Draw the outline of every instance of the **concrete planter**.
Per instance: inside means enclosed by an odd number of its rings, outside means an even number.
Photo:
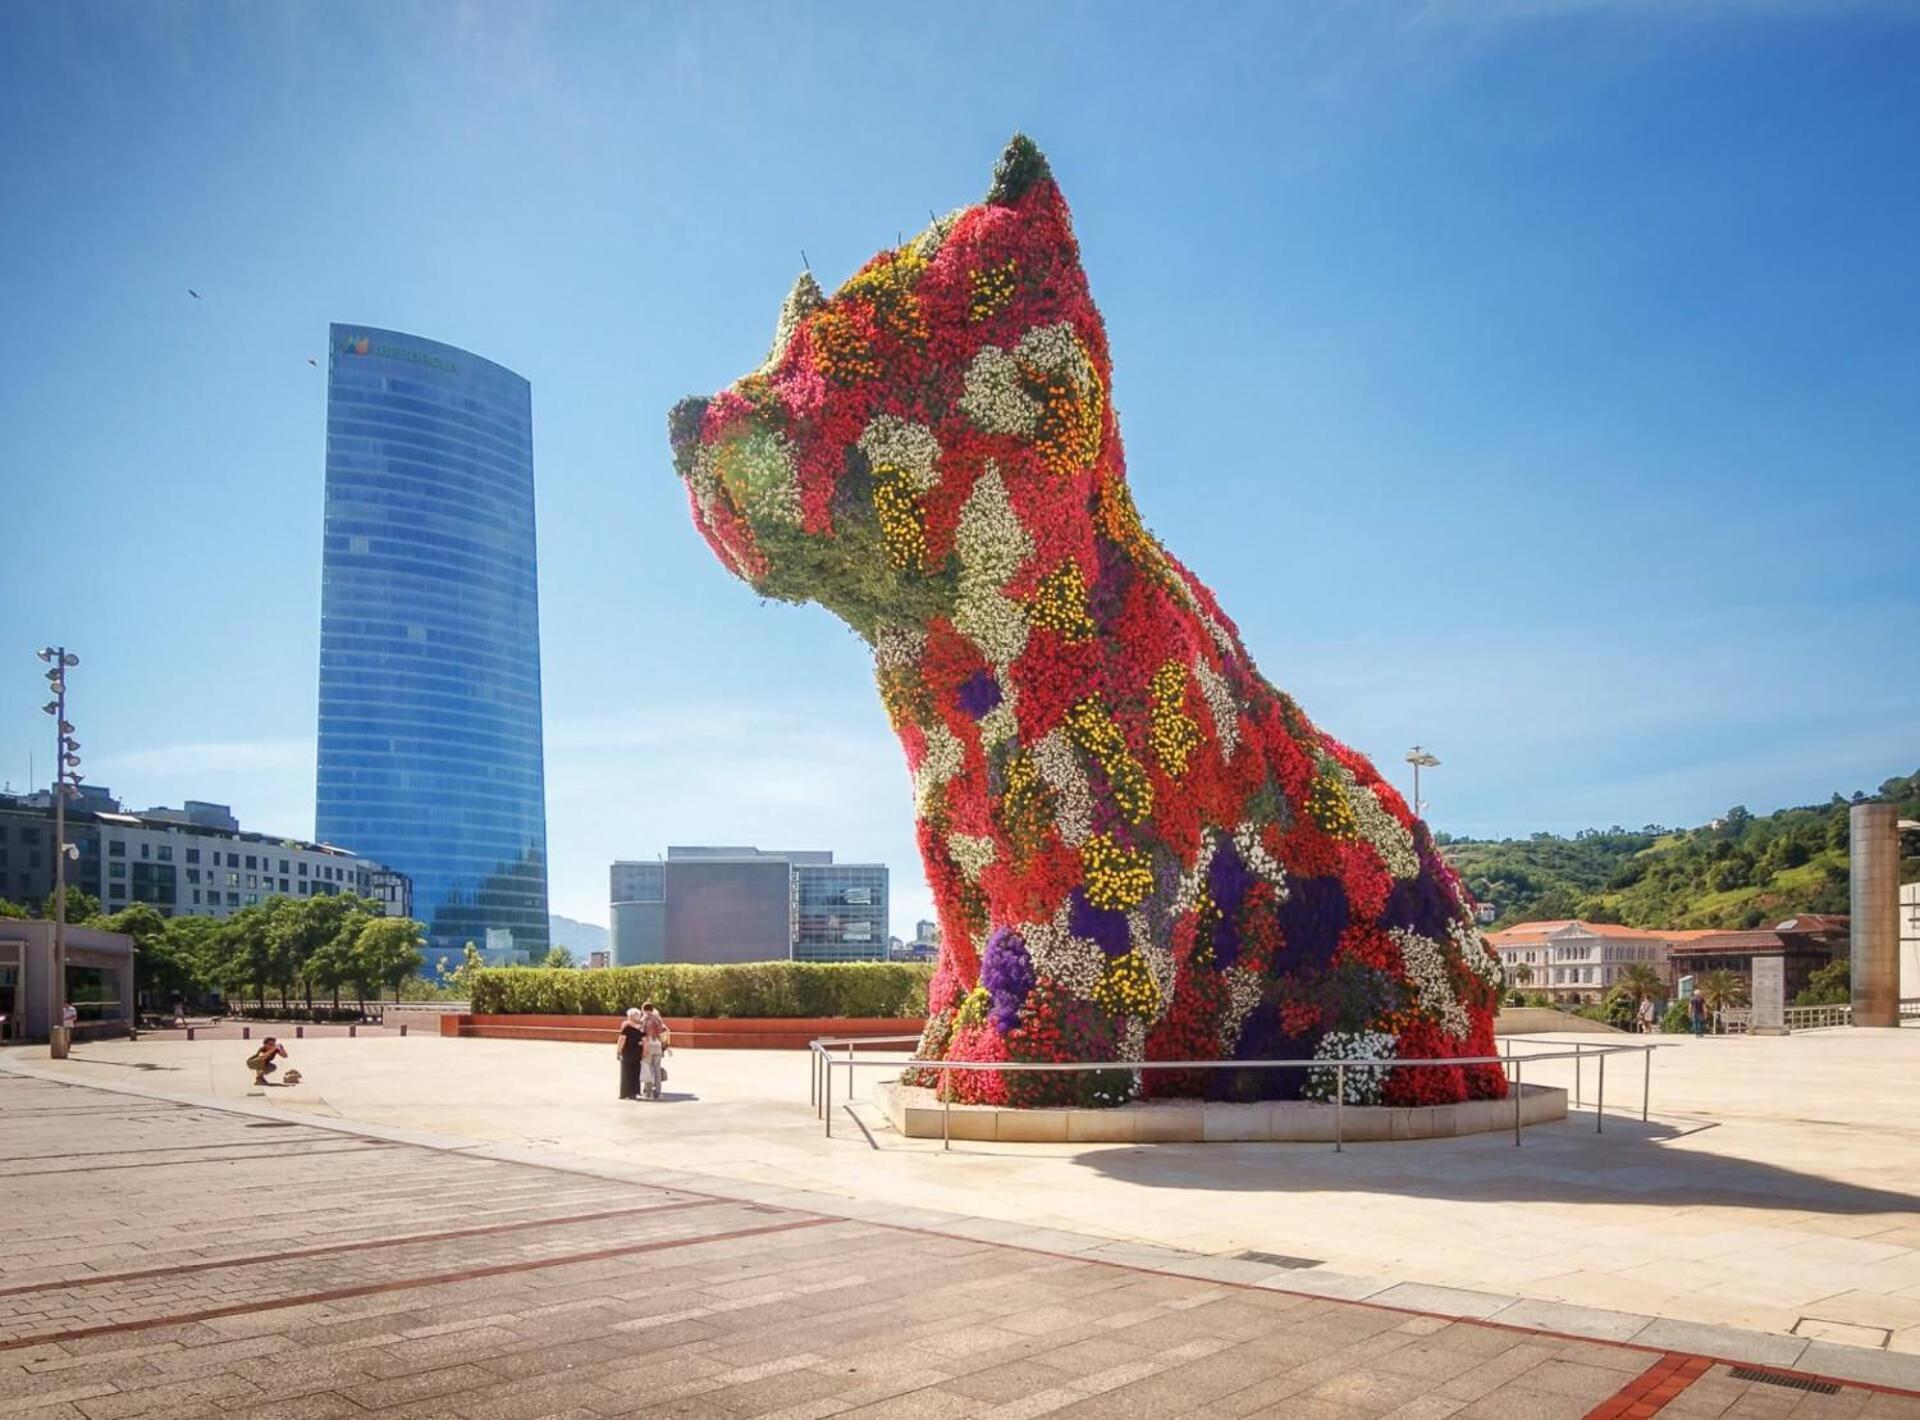
[[[1329,1104],[1296,1101],[1241,1103],[1186,1101],[1137,1102],[1110,1110],[1063,1108],[1027,1109],[959,1104],[943,1107],[931,1089],[888,1082],[874,1086],[873,1096],[898,1132],[910,1138],[942,1138],[944,1125],[951,1139],[1019,1143],[1245,1142],[1249,1141],[1334,1142],[1336,1110]],[[1420,1107],[1348,1106],[1342,1111],[1342,1138],[1347,1142],[1418,1140],[1512,1130],[1516,1102],[1512,1098]],[[1522,1127],[1566,1118],[1568,1094],[1563,1089],[1527,1084],[1518,1103]]]
[[[741,1049],[803,1049],[816,1037],[864,1037],[917,1035],[924,1027],[924,1018],[689,1018],[668,1017],[674,1048]],[[511,1014],[487,1015],[465,1013],[440,1016],[440,1035],[450,1037],[560,1041],[603,1044],[613,1042],[621,1023],[621,1016]]]

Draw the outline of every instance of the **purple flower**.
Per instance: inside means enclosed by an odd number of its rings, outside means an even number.
[[[961,706],[974,720],[979,720],[1001,704],[1003,697],[1001,689],[996,680],[989,672],[982,670],[976,672],[959,687],[958,698]]]
[[[999,928],[990,937],[983,957],[981,981],[993,1000],[988,1019],[1003,1036],[1016,1027],[1019,1010],[1034,986],[1035,976],[1031,958],[1023,939],[1009,928]]]
[[[1307,969],[1324,967],[1331,959],[1350,918],[1350,906],[1342,881],[1335,876],[1290,879],[1288,897],[1279,907],[1277,917],[1285,942],[1285,956],[1276,960],[1276,967],[1295,975]]]
[[[1088,902],[1083,889],[1075,888],[1069,900],[1069,930],[1076,935],[1092,940],[1109,956],[1121,956],[1131,949],[1126,914],[1120,910],[1099,908]]]

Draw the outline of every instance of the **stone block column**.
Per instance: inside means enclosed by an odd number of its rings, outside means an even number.
[[[1891,804],[1855,804],[1850,811],[1850,867],[1852,1025],[1859,1027],[1899,1027],[1899,959],[1898,886],[1900,864],[1897,807]]]

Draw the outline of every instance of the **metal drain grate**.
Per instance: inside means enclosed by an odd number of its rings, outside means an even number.
[[[1837,1384],[1806,1377],[1775,1373],[1744,1366],[1731,1366],[1728,1372],[1733,1378],[1761,1383],[1806,1392],[1826,1395],[1837,1394],[1842,1388]]]
[[[265,1122],[248,1123],[245,1127],[252,1129],[274,1129],[296,1127],[300,1126],[290,1122],[265,1121]]]
[[[1237,1259],[1296,1270],[1316,1267],[1322,1265],[1323,1260],[1248,1250],[1237,1254]]]

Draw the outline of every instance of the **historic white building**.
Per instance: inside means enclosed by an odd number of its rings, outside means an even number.
[[[1630,965],[1650,965],[1670,987],[1669,958],[1674,944],[1701,934],[1692,932],[1655,931],[1574,920],[1525,922],[1488,935],[1501,960],[1509,989],[1545,993],[1551,1000],[1571,1004],[1598,1001],[1616,984],[1622,971]]]

